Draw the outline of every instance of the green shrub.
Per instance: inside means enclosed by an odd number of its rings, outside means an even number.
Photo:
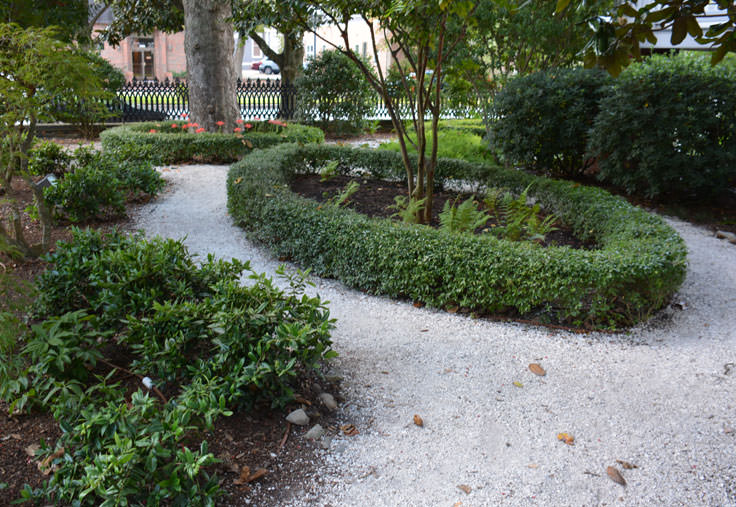
[[[133,156],[127,157],[129,150],[119,148],[112,153],[101,153],[87,147],[79,147],[72,155],[65,159],[66,165],[57,165],[55,173],[63,175],[55,185],[44,189],[44,197],[57,216],[76,222],[83,222],[95,218],[104,211],[118,215],[124,212],[126,199],[134,199],[142,195],[155,196],[163,187],[164,181],[149,161],[142,158],[137,159]]]
[[[372,88],[358,67],[346,56],[336,50],[329,50],[321,53],[312,60],[295,83],[297,91],[297,118],[306,123],[314,123],[324,129],[330,128],[342,132],[353,132],[361,130],[364,126],[364,118],[372,111],[372,104],[375,94]]]
[[[68,170],[71,163],[72,156],[60,145],[51,141],[41,141],[32,148],[29,153],[28,168],[32,175],[40,175],[53,174],[57,177],[63,177]]]
[[[497,119],[492,128],[490,141],[493,149],[499,149],[507,162],[543,172],[564,177],[579,175],[585,169],[587,136],[598,111],[598,104],[612,79],[603,71],[577,68],[538,72],[513,79],[495,96],[494,109]]]
[[[334,277],[368,292],[420,301],[435,307],[454,305],[482,312],[514,312],[539,318],[609,327],[637,322],[662,306],[684,280],[686,249],[683,241],[661,218],[651,215],[602,190],[533,176],[528,174],[454,160],[439,160],[438,177],[487,182],[520,193],[532,183],[533,196],[548,210],[572,227],[578,238],[597,241],[599,250],[576,250],[566,247],[543,248],[535,244],[509,242],[487,235],[456,235],[422,226],[406,225],[383,219],[371,219],[347,209],[320,208],[317,202],[298,197],[288,189],[287,182],[294,172],[316,172],[329,160],[338,161],[337,172],[346,174],[358,168],[382,179],[397,171],[401,164],[400,155],[384,151],[349,149],[342,147],[285,145],[249,155],[231,168],[228,180],[228,205],[231,216],[255,239],[266,244],[276,255],[289,258],[323,276]]]
[[[451,158],[474,162],[489,164],[495,164],[494,157],[481,137],[462,128],[450,128],[444,127],[438,131],[438,156],[446,158]],[[398,141],[392,141],[392,142],[381,144],[379,148],[383,150],[388,150],[396,152],[400,152],[400,147]],[[413,145],[409,144],[408,147],[410,153],[416,154],[416,150]],[[432,137],[428,130],[427,141],[428,146],[431,142]],[[415,139],[415,135],[410,135],[410,139]]]
[[[276,122],[247,122],[238,127],[243,132],[231,133],[193,133],[191,128],[183,129],[184,122],[149,122],[117,127],[103,131],[100,136],[104,150],[111,151],[146,146],[157,154],[159,163],[170,164],[195,160],[207,163],[218,163],[233,162],[254,149],[267,147],[284,142],[293,142],[302,143],[321,142],[325,139],[323,132],[319,128],[290,123],[283,126]]]
[[[329,333],[334,324],[320,298],[304,295],[305,280],[302,272],[291,275],[278,271],[288,287],[284,291],[264,275],[251,272],[247,262],[215,260],[211,255],[204,264],[197,264],[181,242],[157,238],[150,241],[114,232],[104,238],[99,232],[74,229],[72,242],[57,244],[57,250],[46,259],[52,266],[40,277],[34,317],[37,321],[19,357],[28,365],[18,378],[1,378],[0,392],[14,411],[36,406],[51,411],[64,431],[54,446],[44,446],[36,457],[57,470],[39,489],[25,488],[23,498],[81,505],[135,504],[212,505],[220,492],[217,478],[208,476],[207,467],[216,461],[201,438],[202,430],[211,430],[217,418],[232,415],[232,410],[264,400],[278,407],[292,400],[297,377],[320,369],[322,361],[336,355],[330,349]],[[129,384],[114,380],[121,370],[152,381],[158,400],[140,388],[131,393]],[[249,271],[249,286],[241,286],[240,276]]]
[[[653,197],[665,196],[707,198],[727,187],[730,178],[736,177],[736,73],[720,66],[712,67],[705,60],[689,55],[671,57],[656,56],[628,67],[617,80],[614,89],[600,102],[600,112],[595,121],[590,138],[589,152],[598,158],[601,179],[632,193]]]

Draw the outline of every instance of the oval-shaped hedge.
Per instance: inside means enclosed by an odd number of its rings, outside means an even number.
[[[100,136],[104,150],[112,150],[127,146],[150,149],[156,156],[159,163],[174,163],[194,160],[207,163],[225,163],[234,162],[254,149],[265,148],[282,143],[320,143],[324,141],[324,133],[318,128],[293,123],[289,123],[284,126],[267,122],[249,122],[253,127],[249,130],[243,127],[243,133],[183,133],[171,128],[172,123],[180,129],[184,122],[160,121],[139,123],[117,127],[103,131]]]
[[[384,219],[373,219],[344,208],[329,208],[290,192],[287,181],[296,172],[315,172],[328,161],[338,161],[338,172],[345,173],[358,168],[380,178],[401,175],[401,159],[396,153],[322,145],[301,146],[290,144],[252,153],[231,167],[228,182],[228,205],[231,216],[255,239],[266,244],[275,253],[310,268],[318,275],[338,278],[349,285],[374,293],[420,301],[435,307],[457,305],[477,312],[516,313],[543,320],[598,327],[624,326],[642,320],[665,303],[682,282],[686,271],[686,247],[679,235],[660,218],[635,207],[601,189],[534,176],[521,172],[475,165],[456,160],[440,160],[437,171],[443,176],[468,180],[482,177],[484,182],[518,191],[533,183],[530,193],[568,224],[581,239],[596,239],[598,250],[577,250],[566,247],[544,248],[531,243],[500,240],[492,236],[451,234],[428,227],[407,225]]]

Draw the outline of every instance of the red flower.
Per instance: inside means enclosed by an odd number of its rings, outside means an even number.
[[[199,128],[195,130],[196,133],[200,133],[205,131],[205,129],[203,128]]]
[[[222,121],[218,121],[217,120],[216,125],[221,126],[225,125],[224,124],[224,122]]]
[[[150,128],[149,133],[155,133],[158,131],[155,129],[151,129]]]
[[[185,113],[181,113],[180,117],[181,116],[183,118],[187,118],[188,115]]]
[[[248,129],[252,128],[252,125],[250,123],[246,123],[248,124],[245,124],[245,128]]]
[[[244,120],[242,119],[238,119],[237,118],[236,123],[241,124],[242,124]]]
[[[178,125],[174,123],[172,123],[171,126],[171,128],[178,128]]]
[[[241,128],[237,127],[232,130],[235,132],[241,132],[242,130]]]
[[[194,122],[189,125],[192,127],[199,127],[198,123]]]

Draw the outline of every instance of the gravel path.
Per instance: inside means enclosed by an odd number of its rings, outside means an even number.
[[[333,338],[340,357],[334,360],[334,370],[344,376],[340,420],[354,424],[361,432],[358,436],[337,438],[328,451],[313,450],[320,466],[293,505],[466,505],[736,505],[736,248],[699,227],[671,220],[690,248],[688,277],[676,299],[684,309],[669,307],[647,324],[626,334],[576,334],[523,325],[480,321],[366,295],[329,280],[315,279],[317,293],[330,301],[331,313],[338,319]],[[185,239],[192,252],[251,260],[254,270],[272,273],[278,264],[263,250],[251,244],[227,216],[225,182],[228,167],[191,165],[163,171],[170,184],[166,193],[141,209],[133,225],[149,234]],[[624,488],[606,477],[607,466],[616,466],[629,484]],[[534,361],[548,370],[545,377],[534,376],[527,368]],[[574,446],[566,445],[556,438],[561,431],[575,436]],[[424,428],[413,425],[413,414],[423,417]],[[626,471],[616,459],[639,466]],[[457,486],[469,486],[467,494]]]

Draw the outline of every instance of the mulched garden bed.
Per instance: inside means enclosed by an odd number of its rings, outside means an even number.
[[[347,207],[370,217],[383,218],[390,218],[396,211],[389,207],[395,204],[394,197],[398,195],[406,195],[407,189],[405,183],[366,179],[337,175],[323,182],[320,175],[310,174],[294,175],[290,183],[291,190],[302,196],[322,202],[329,198],[339,194],[344,190],[350,181],[355,181],[360,184],[360,188],[350,197]],[[568,246],[578,249],[588,249],[595,248],[594,244],[580,241],[573,233],[570,228],[558,222],[554,224],[558,229],[547,234],[541,245],[546,246]],[[440,222],[439,215],[443,208],[445,202],[449,200],[451,204],[457,199],[457,205],[473,195],[443,191],[434,193],[431,227],[439,227]],[[485,227],[477,229],[476,233],[483,233],[486,229],[490,229],[499,225],[492,215]],[[541,213],[542,219],[547,215]]]

